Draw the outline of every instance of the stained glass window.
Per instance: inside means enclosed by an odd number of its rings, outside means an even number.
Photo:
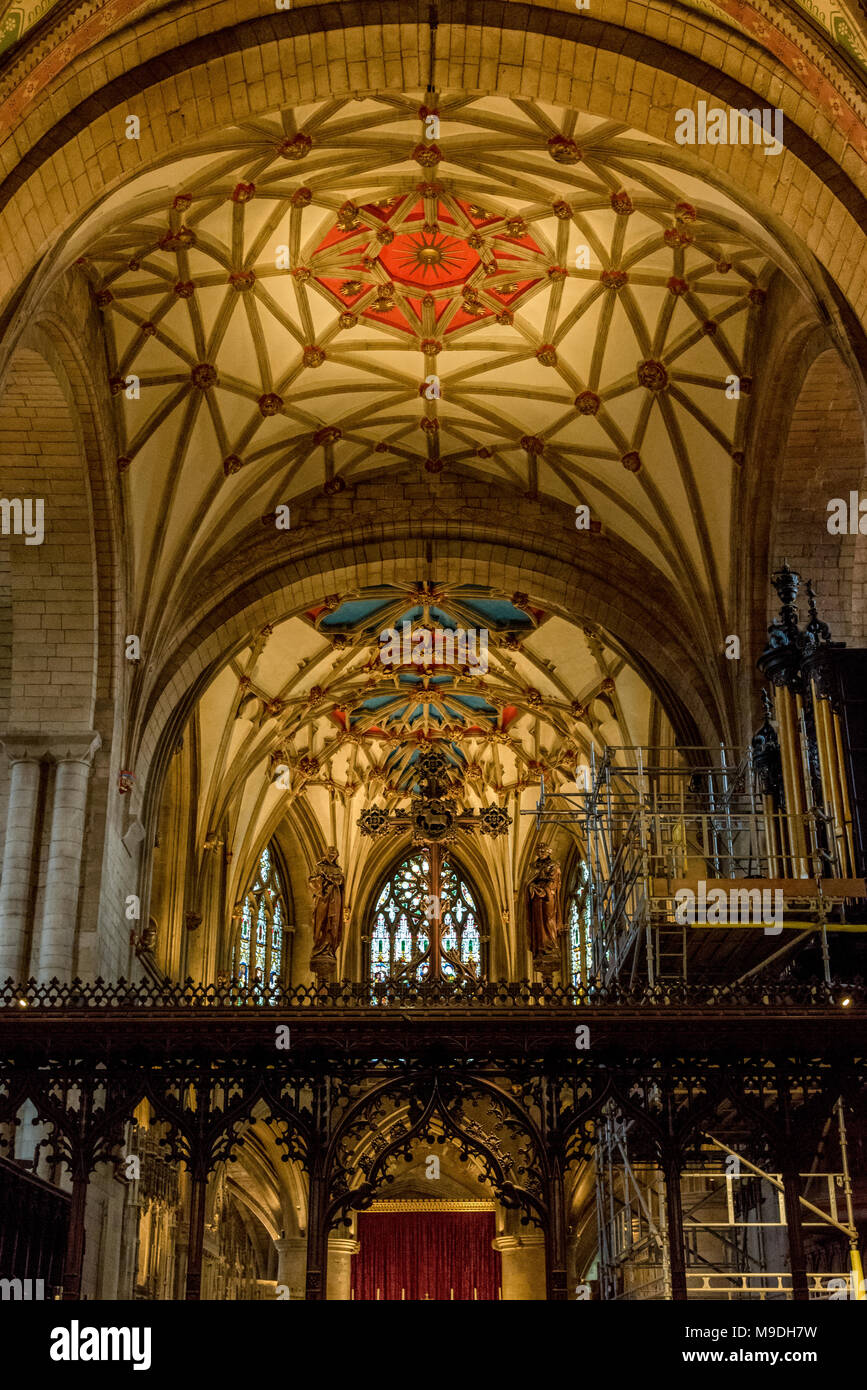
[[[267,846],[260,855],[255,879],[243,902],[239,931],[233,954],[233,975],[236,981],[255,995],[261,995],[265,987],[276,991],[282,980],[284,932],[287,918],[282,886],[274,855]]]
[[[431,880],[431,868],[427,853],[421,850],[408,855],[389,876],[375,899],[369,931],[370,947],[370,977],[375,983],[412,976],[422,980],[427,973],[427,963],[414,964],[428,949],[431,925],[426,914],[434,890]],[[482,926],[475,894],[459,866],[446,856],[442,864],[440,885],[442,948],[460,961],[470,976],[480,977],[482,957]],[[454,967],[445,962],[442,972],[452,979],[456,973]]]
[[[591,903],[588,865],[582,861],[578,867],[575,887],[569,898],[568,918],[571,958],[571,978],[574,985],[588,983],[593,974],[593,959],[591,929]]]

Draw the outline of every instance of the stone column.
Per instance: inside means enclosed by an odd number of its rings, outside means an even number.
[[[500,1252],[502,1261],[502,1296],[504,1301],[546,1301],[546,1266],[545,1235],[540,1232],[523,1235],[504,1235],[496,1237],[492,1243],[494,1249]]]
[[[99,735],[91,732],[68,737],[51,749],[57,763],[54,791],[41,930],[38,945],[38,977],[44,981],[57,977],[61,982],[72,979],[89,774],[93,756],[101,742]]]
[[[40,752],[17,739],[5,741],[5,749],[11,765],[10,789],[0,885],[0,983],[10,976],[17,981],[24,981],[29,974],[28,945],[35,845],[34,841],[40,794]]]
[[[118,1299],[124,1301],[133,1299],[135,1291],[139,1246],[139,1237],[142,1206],[139,1195],[140,1185],[139,1180],[131,1180],[126,1188],[121,1226],[120,1251],[120,1268],[117,1295]]]
[[[277,1283],[278,1289],[281,1285],[289,1289],[290,1298],[303,1300],[305,1296],[307,1239],[299,1235],[298,1237],[281,1237],[274,1242],[278,1257]]]
[[[330,1236],[328,1242],[327,1297],[328,1301],[349,1301],[351,1297],[352,1256],[360,1251],[360,1242],[351,1238]]]

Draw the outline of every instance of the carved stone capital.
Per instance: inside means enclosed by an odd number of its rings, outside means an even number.
[[[35,733],[10,731],[0,740],[10,763],[22,761],[50,761],[55,763],[80,762],[91,766],[94,755],[101,745],[101,736],[96,731],[73,730]]]
[[[495,1237],[492,1242],[493,1249],[505,1254],[512,1254],[524,1249],[544,1247],[545,1237],[543,1233],[530,1233],[525,1235],[503,1235]]]
[[[280,1237],[274,1240],[273,1243],[278,1255],[297,1254],[306,1253],[307,1245],[307,1240],[306,1236],[299,1236],[295,1237]]]
[[[349,1237],[343,1237],[329,1234],[328,1240],[329,1248],[329,1252],[333,1254],[343,1254],[351,1256],[356,1255],[360,1250],[361,1246],[359,1241]]]

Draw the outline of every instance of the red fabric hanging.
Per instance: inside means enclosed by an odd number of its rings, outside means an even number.
[[[496,1233],[494,1212],[413,1212],[399,1213],[361,1212],[358,1218],[359,1253],[353,1259],[353,1298],[364,1300],[400,1300],[402,1289],[407,1300],[450,1300],[468,1300],[477,1299],[491,1301],[500,1297],[501,1257],[491,1246]]]

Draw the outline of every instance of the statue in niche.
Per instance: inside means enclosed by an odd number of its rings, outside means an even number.
[[[315,872],[308,880],[313,894],[313,946],[310,962],[310,968],[321,982],[333,980],[336,974],[337,952],[342,941],[344,929],[344,875],[338,864],[338,850],[331,845],[317,864]]]
[[[552,858],[550,847],[543,843],[538,848],[534,862],[534,872],[527,885],[529,936],[534,968],[541,973],[544,979],[549,979],[560,964],[559,934],[564,928],[560,904],[561,874],[559,866]]]

